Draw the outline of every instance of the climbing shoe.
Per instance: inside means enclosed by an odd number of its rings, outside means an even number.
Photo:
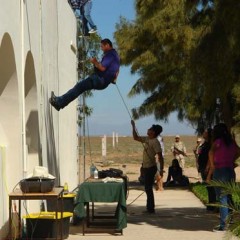
[[[52,90],[51,94],[51,98],[49,98],[49,102],[58,112],[61,108],[58,104],[57,102],[57,98]]]
[[[92,29],[87,33],[92,34],[97,32],[97,30],[98,29],[94,28]]]

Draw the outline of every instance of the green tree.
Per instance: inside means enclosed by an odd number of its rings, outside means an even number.
[[[116,27],[115,38],[118,45],[122,63],[126,65],[131,65],[131,69],[132,73],[136,73],[140,76],[130,91],[129,96],[134,96],[141,93],[147,94],[147,97],[141,105],[133,111],[135,119],[153,113],[156,119],[167,120],[167,118],[172,111],[178,111],[180,120],[185,117],[185,102],[187,102],[187,94],[189,90],[189,60],[191,52],[200,33],[189,25],[189,21],[186,9],[185,1],[181,0],[158,1],[154,0],[142,1],[144,0],[137,0],[136,5],[137,17],[135,22],[130,22],[122,18]]]
[[[138,74],[139,78],[130,91],[129,97],[144,93],[148,96],[139,107],[133,109],[134,117],[139,118],[153,113],[157,120],[166,120],[172,111],[177,111],[180,120],[187,119],[200,131],[218,121],[224,121],[230,126],[235,125],[240,117],[240,113],[237,111],[239,103],[239,56],[239,26],[238,22],[239,4],[233,0],[226,1],[222,0],[210,1],[204,0],[200,1],[180,0],[136,0],[136,21],[130,22],[122,17],[116,27],[115,38],[118,45],[122,64],[131,65],[131,71]]]
[[[232,0],[227,1],[219,0],[209,5],[209,9],[213,15],[204,35],[200,39],[199,43],[194,50],[192,55],[191,62],[192,83],[198,86],[202,85],[201,109],[207,109],[206,105],[213,108],[216,102],[216,98],[220,100],[220,110],[222,114],[222,120],[230,127],[236,125],[239,120],[239,114],[237,109],[239,108],[239,101],[237,98],[239,92],[238,88],[239,82],[239,65],[240,61],[239,54],[239,38],[240,30],[238,22],[240,8],[236,1]]]

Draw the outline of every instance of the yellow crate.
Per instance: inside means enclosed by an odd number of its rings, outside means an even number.
[[[22,217],[25,219],[29,218],[34,219],[56,219],[56,213],[54,212],[41,212],[37,213],[31,213]],[[62,218],[63,216],[63,218],[72,217],[73,215],[73,213],[69,212],[63,212]],[[57,215],[57,219],[61,219],[61,212],[58,212]]]

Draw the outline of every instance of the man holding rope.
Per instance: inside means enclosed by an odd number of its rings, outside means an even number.
[[[142,163],[144,174],[144,182],[145,190],[147,197],[146,210],[144,213],[150,214],[154,214],[155,212],[155,204],[153,190],[153,186],[157,170],[159,170],[160,174],[160,176],[163,176],[164,161],[163,159],[161,146],[157,138],[158,136],[162,131],[162,127],[159,125],[152,125],[152,127],[148,129],[147,133],[148,137],[141,137],[138,135],[134,120],[131,120],[133,139],[142,143],[144,148],[143,155],[143,163]],[[157,169],[156,158],[157,156],[157,159],[160,163],[160,169]]]

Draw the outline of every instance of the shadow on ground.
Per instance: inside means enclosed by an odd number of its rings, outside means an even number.
[[[166,229],[171,230],[198,231],[211,231],[214,225],[218,224],[218,214],[212,213],[207,212],[205,208],[199,208],[188,206],[190,207],[178,208],[180,207],[172,208],[164,208],[164,206],[160,206],[160,207],[156,209],[156,214],[147,215],[141,213],[145,210],[145,206],[137,206],[133,204],[128,205],[127,209],[128,213],[128,223],[137,224],[139,225],[144,224],[149,224],[157,227]],[[143,191],[139,192],[139,196],[144,194],[144,186],[137,181],[132,181],[128,183],[128,191],[135,190]],[[177,189],[180,190],[187,190],[191,191],[189,187],[165,187],[164,191]]]
[[[136,204],[135,200],[144,193],[144,186],[137,181],[133,181],[128,183],[128,191],[137,190],[140,192],[136,196],[132,203],[128,199],[127,212],[127,217],[128,227],[130,224],[137,225],[150,225],[160,229],[174,230],[191,231],[211,231],[214,225],[218,224],[218,214],[213,214],[207,213],[204,207],[177,207],[178,203],[176,201],[176,207],[170,208],[168,206],[160,205],[156,206],[156,214],[144,214],[142,213],[145,209],[144,203],[140,206]],[[102,214],[106,214],[107,212],[114,213],[116,205],[106,204],[102,203],[98,206],[96,206],[96,213]],[[77,234],[82,233],[82,221],[79,226],[70,226],[70,234]],[[169,189],[167,188],[163,191],[167,191]],[[189,189],[185,187],[184,190]],[[168,188],[172,190],[174,188]]]
[[[156,214],[152,214],[150,215],[141,213],[146,209],[143,207],[137,207],[129,206],[127,216],[128,225],[132,224],[140,226],[143,225],[151,225],[157,228],[162,229],[172,230],[193,231],[208,231],[212,232],[213,226],[218,223],[218,215],[214,214],[207,214],[204,209],[198,208],[164,208],[156,209]],[[82,222],[77,226],[70,226],[70,234],[77,234],[82,233]],[[101,213],[106,213],[107,209],[106,206],[101,206]],[[108,228],[102,227],[103,232],[106,232],[103,230]],[[95,232],[96,230],[92,228],[92,232]],[[111,233],[114,234],[114,232]]]
[[[145,207],[134,207],[130,206],[128,209],[128,224],[135,224],[139,225],[146,224],[153,225],[153,226],[170,230],[196,231],[212,231],[213,226],[218,223],[218,218],[216,214],[207,214],[206,211],[200,208],[166,208],[156,209],[156,214],[147,215],[145,214],[141,214]]]

